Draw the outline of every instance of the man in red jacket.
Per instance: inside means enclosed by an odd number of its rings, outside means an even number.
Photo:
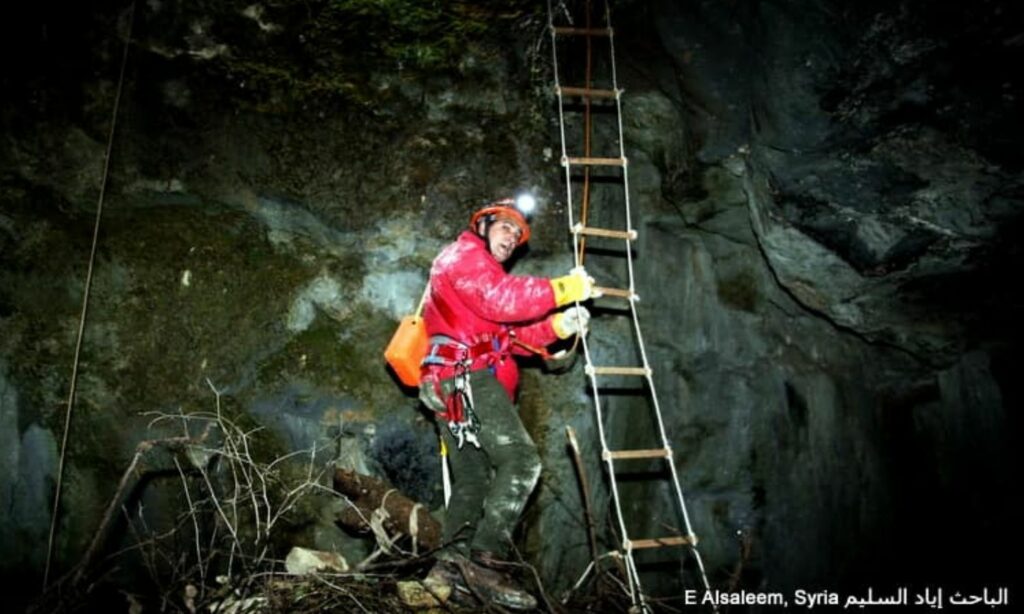
[[[458,559],[463,567],[487,576],[486,567],[495,567],[508,556],[512,532],[541,472],[538,450],[521,422],[514,404],[519,374],[513,355],[528,355],[549,344],[584,332],[590,315],[579,303],[594,296],[593,280],[581,269],[573,270],[569,275],[553,279],[509,274],[505,267],[517,248],[528,241],[531,228],[510,199],[493,203],[472,215],[469,228],[439,254],[431,269],[429,295],[424,308],[424,319],[431,346],[422,365],[421,399],[446,424],[440,428],[447,447],[454,486],[444,526],[445,543],[452,543],[448,557]],[[491,596],[508,607],[529,607],[529,593],[501,592]],[[557,308],[576,303],[562,312]]]

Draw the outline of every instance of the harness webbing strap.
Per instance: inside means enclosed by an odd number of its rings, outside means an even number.
[[[481,343],[485,343],[495,338],[499,339],[498,346],[492,351],[499,352],[506,349],[509,344],[514,344],[546,360],[551,359],[551,354],[543,348],[536,348],[515,338],[515,333],[506,327],[497,336],[489,336],[491,339],[483,339]],[[456,317],[454,311],[434,289],[431,283],[429,289],[432,303],[450,330],[457,330],[455,323]],[[432,338],[432,345],[423,364],[425,365],[440,364],[431,357],[436,355]],[[464,340],[453,339],[449,341],[463,345],[468,345]],[[509,342],[504,341],[501,336],[508,336]],[[469,346],[475,349],[480,343]]]

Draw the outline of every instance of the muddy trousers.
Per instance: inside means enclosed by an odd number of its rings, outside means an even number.
[[[479,551],[488,552],[506,559],[510,551],[510,535],[515,527],[540,475],[541,465],[536,447],[523,425],[516,408],[501,385],[488,370],[472,372],[471,382],[475,411],[481,427],[478,438],[481,445],[479,449],[466,442],[460,450],[446,424],[438,424],[448,448],[452,483],[452,494],[444,525],[444,539],[452,551],[464,555]],[[451,381],[442,381],[442,388],[447,395],[450,391]]]

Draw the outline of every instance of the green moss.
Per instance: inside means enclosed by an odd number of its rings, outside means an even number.
[[[0,320],[0,350],[5,356],[18,358],[9,362],[13,380],[20,383],[41,383],[37,386],[24,386],[19,391],[24,401],[18,417],[24,422],[37,420],[39,412],[53,432],[60,432],[60,407],[65,402],[74,346],[74,337],[81,308],[82,291],[91,236],[87,229],[91,227],[89,216],[65,209],[67,205],[63,198],[47,189],[23,186],[16,182],[14,186],[5,185],[0,195],[0,210],[18,234],[10,236],[9,243],[2,240],[8,236],[0,227],[0,300],[3,310]]]
[[[236,380],[247,359],[283,335],[283,318],[294,290],[310,276],[306,266],[290,257],[276,253],[267,242],[260,227],[243,213],[223,212],[208,216],[197,212],[177,209],[146,212],[144,221],[129,218],[110,223],[112,233],[124,232],[114,242],[117,257],[132,268],[132,279],[122,296],[100,294],[100,302],[121,310],[121,333],[136,358],[125,367],[131,380],[147,391],[172,392],[188,385],[204,397],[209,392],[204,379],[209,376],[217,385]]]
[[[470,41],[479,39],[488,33],[507,27],[511,21],[522,16],[526,7],[536,8],[535,2],[479,2],[458,1],[439,3],[425,3],[415,0],[335,0],[328,4],[311,25],[311,33],[318,35],[330,35],[350,49],[381,56],[386,60],[401,63],[409,68],[432,70],[452,66]]]
[[[291,105],[318,104],[326,98],[346,101],[370,109],[376,108],[386,94],[371,85],[372,75],[381,70],[398,70],[415,78],[431,78],[442,72],[461,73],[459,63],[468,47],[477,44],[491,44],[500,37],[507,38],[515,22],[527,14],[542,12],[543,4],[534,0],[495,0],[475,1],[461,0],[427,3],[416,0],[334,0],[308,2],[280,1],[268,7],[267,20],[287,24],[288,37],[301,43],[256,46],[219,59],[224,69],[251,93],[256,111],[283,112]],[[226,19],[223,27],[241,29],[234,39],[249,40],[251,23]]]
[[[105,218],[95,270],[81,363],[72,444],[73,453],[100,463],[120,463],[136,441],[147,437],[141,412],[207,409],[212,401],[206,379],[221,387],[244,380],[254,360],[286,342],[284,319],[295,291],[313,275],[313,264],[277,251],[268,244],[263,228],[243,212],[167,205],[159,208],[112,209]],[[35,383],[25,386],[26,420],[35,420],[37,410],[43,422],[56,433],[63,428],[63,411],[77,328],[89,234],[81,218],[54,216],[24,227],[36,229],[36,239],[20,243],[17,252],[5,254],[2,281],[9,290],[11,315],[3,321],[3,352],[22,358],[15,362],[15,381]]]
[[[259,379],[263,385],[274,388],[295,380],[313,381],[335,391],[361,400],[376,408],[388,407],[402,401],[402,391],[388,374],[383,359],[383,350],[391,336],[395,323],[382,314],[361,306],[337,320],[320,311],[310,327],[292,338],[281,350],[273,354],[260,366]]]

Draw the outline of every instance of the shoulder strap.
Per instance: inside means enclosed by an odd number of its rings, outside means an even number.
[[[430,292],[431,286],[429,279],[419,302],[415,315],[418,318],[422,317],[422,314],[427,296]]]

